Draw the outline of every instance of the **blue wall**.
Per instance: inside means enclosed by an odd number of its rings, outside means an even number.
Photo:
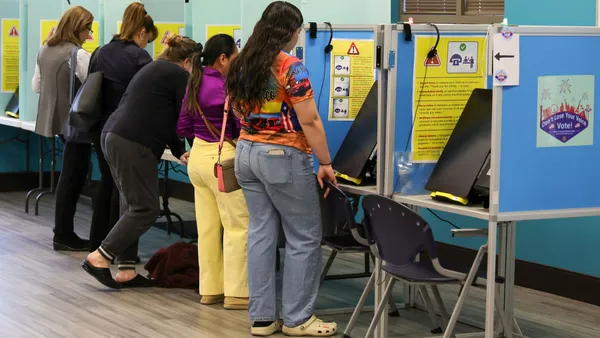
[[[596,0],[578,0],[566,2],[563,0],[505,0],[505,16],[508,20],[509,24],[526,25],[542,25],[565,26],[596,26]]]

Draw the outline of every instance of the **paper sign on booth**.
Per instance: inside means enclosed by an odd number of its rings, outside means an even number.
[[[0,51],[1,59],[1,75],[0,73],[1,85],[0,92],[7,92],[11,93],[15,91],[19,84],[19,46],[20,24],[19,19],[9,19],[3,18],[1,21],[1,25],[2,43]]]
[[[361,39],[333,39],[332,42],[330,84],[330,101],[328,119],[332,121],[343,121],[354,120],[361,108],[375,80],[374,57],[374,41]]]
[[[154,60],[167,48],[167,40],[168,36],[173,35],[179,34],[181,29],[184,29],[184,23],[166,23],[163,22],[159,23],[155,23],[158,30],[158,38],[154,42]]]
[[[520,77],[520,38],[519,34],[514,34],[510,28],[506,27],[499,33],[493,34],[493,82],[494,86],[515,86],[519,85]]]
[[[474,89],[486,87],[486,72],[485,37],[473,36],[444,36],[440,38],[436,56],[429,58],[428,53],[436,42],[437,36],[417,36],[415,40],[415,51],[413,93],[413,110],[412,114],[414,122],[411,141],[412,146],[411,155],[411,161],[418,162],[436,162],[445,146],[465,105]]]
[[[229,35],[233,37],[237,47],[241,49],[241,29],[240,25],[206,25],[206,40],[207,40],[214,36],[218,34],[225,34]]]

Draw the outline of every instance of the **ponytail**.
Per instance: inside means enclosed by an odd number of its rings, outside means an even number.
[[[152,33],[152,40],[157,39],[158,31],[151,16],[147,14],[144,4],[137,2],[132,2],[126,9],[123,15],[120,32],[115,36],[122,41],[133,41],[134,37],[141,29],[145,29],[147,33]]]
[[[225,34],[219,34],[209,38],[204,49],[200,43],[199,53],[195,53],[191,58],[192,72],[188,82],[187,97],[184,106],[187,112],[192,115],[201,114],[201,109],[198,100],[198,94],[202,86],[203,70],[204,66],[211,66],[224,54],[228,59],[237,49],[234,38],[229,35]]]
[[[203,55],[202,51],[194,54],[191,59],[192,69],[191,75],[188,81],[186,102],[185,100],[184,106],[186,110],[189,114],[194,115],[199,114],[201,110],[199,103],[198,96],[202,83],[203,73],[203,69],[204,65],[202,63]]]

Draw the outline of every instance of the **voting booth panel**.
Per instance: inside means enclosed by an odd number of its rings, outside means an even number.
[[[499,188],[499,212],[524,212],[581,208],[600,208],[600,181],[597,176],[600,168],[598,139],[600,132],[594,125],[595,111],[595,97],[599,97],[600,64],[589,61],[589,55],[595,55],[600,39],[600,31],[596,29],[539,28],[515,27],[512,32],[520,35],[520,86],[502,88],[501,115],[500,167]]]
[[[381,78],[381,72],[376,66],[377,46],[381,46],[378,36],[378,27],[373,25],[336,25],[330,26],[318,24],[315,38],[311,38],[309,25],[305,26],[306,34],[302,36],[293,53],[302,60],[307,67],[319,112],[325,129],[332,158],[334,158],[367,96],[375,80]],[[381,104],[379,111],[379,120],[383,124],[385,115],[381,93],[384,92],[384,86],[380,86],[378,100]],[[324,52],[326,48],[330,43],[333,48],[329,53]],[[383,167],[383,158],[379,155],[378,161]],[[378,144],[382,146],[385,139],[381,138]],[[384,133],[378,133],[382,137]]]
[[[389,193],[400,192],[411,195],[426,193],[424,187],[442,150],[473,90],[477,88],[490,88],[490,78],[487,74],[489,32],[491,25],[438,25],[439,39],[435,28],[430,25],[412,25],[409,33],[404,32],[402,25],[394,25],[392,50],[395,67],[394,73],[388,80],[388,146],[386,154],[386,189]],[[428,54],[435,45],[438,54],[429,59]],[[399,166],[402,172],[400,176]]]

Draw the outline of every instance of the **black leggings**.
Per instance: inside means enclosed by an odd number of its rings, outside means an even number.
[[[56,192],[55,237],[67,239],[74,235],[74,219],[77,203],[83,189],[90,166],[90,156],[93,145],[70,142],[64,142],[63,164]],[[94,207],[90,232],[90,251],[96,250],[119,218],[119,197],[111,173],[100,146],[100,133],[91,135],[94,145],[94,149],[97,155],[101,177],[100,184],[94,198]]]

